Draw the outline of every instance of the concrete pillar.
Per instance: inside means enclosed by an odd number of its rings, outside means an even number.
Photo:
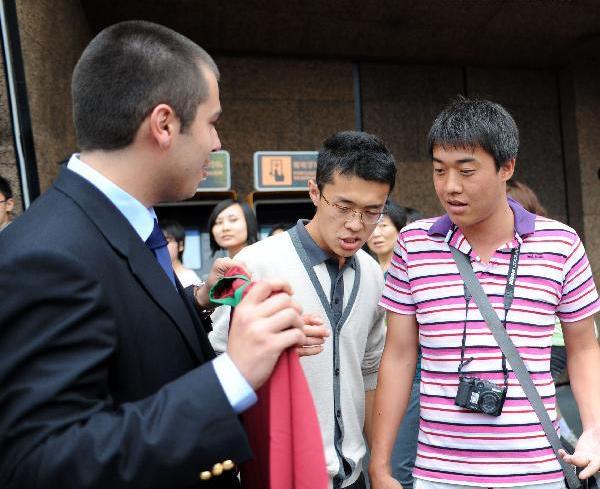
[[[600,111],[600,60],[596,59],[577,63],[564,70],[561,77],[561,94],[563,98],[563,131],[565,135],[565,157],[570,223],[582,236],[594,273],[596,285],[600,286]]]

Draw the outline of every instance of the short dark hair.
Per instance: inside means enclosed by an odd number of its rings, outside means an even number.
[[[159,222],[159,226],[163,233],[167,237],[171,236],[177,244],[181,243],[185,244],[185,230],[183,226],[177,221],[173,220],[162,220]],[[183,248],[180,252],[178,247],[178,259],[182,261],[183,252]]]
[[[377,137],[366,132],[350,131],[343,131],[335,134],[328,138],[324,143],[318,154],[317,160],[316,181],[318,187],[321,192],[325,184],[330,183],[336,173],[347,176],[356,176],[368,181],[374,181],[389,184],[390,193],[395,184],[396,168],[394,157],[382,141]]]
[[[407,223],[407,214],[405,208],[399,205],[389,198],[386,202],[385,207],[384,214],[388,216],[398,231],[400,231]]]
[[[406,224],[409,224],[415,221],[422,219],[422,213],[418,210],[410,207],[406,207],[404,208],[406,215]]]
[[[227,199],[220,202],[215,206],[210,215],[208,221],[208,230],[210,238],[210,247],[213,255],[218,251],[222,249],[217,243],[213,235],[212,230],[219,214],[224,210],[233,205],[238,204],[242,208],[247,228],[247,239],[246,244],[250,245],[258,241],[258,226],[256,217],[253,211],[247,203],[237,199]]]
[[[219,78],[218,68],[208,53],[184,36],[166,27],[146,21],[124,21],[111,26],[101,31],[86,47],[74,70],[72,82],[73,115],[78,146],[82,150],[112,150],[121,149],[131,144],[142,122],[157,104],[164,103],[170,105],[181,121],[181,132],[185,132],[195,117],[199,105],[208,98],[209,87],[200,67],[208,68]]]
[[[436,145],[445,148],[467,148],[473,150],[480,147],[493,157],[497,171],[509,161],[517,156],[519,145],[519,134],[517,126],[513,118],[504,107],[491,101],[480,99],[470,99],[463,96],[457,96],[435,119],[429,132],[427,140],[428,150],[431,158]]]
[[[13,193],[11,187],[11,186],[8,180],[1,176],[0,177],[0,192],[4,197],[4,198],[8,200],[13,198]]]

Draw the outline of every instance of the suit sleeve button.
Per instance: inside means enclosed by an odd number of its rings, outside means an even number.
[[[200,480],[205,481],[211,479],[212,475],[210,471],[202,471],[199,476]]]
[[[217,476],[221,475],[223,472],[224,467],[223,466],[221,463],[217,463],[213,466],[212,471],[212,475]]]
[[[235,464],[230,460],[226,460],[222,463],[224,470],[230,470],[234,468]]]

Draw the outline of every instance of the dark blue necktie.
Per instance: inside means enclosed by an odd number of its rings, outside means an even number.
[[[152,251],[156,257],[160,265],[175,287],[175,280],[171,260],[167,248],[167,242],[160,228],[156,219],[154,221],[154,226],[151,234],[145,242],[146,244]]]

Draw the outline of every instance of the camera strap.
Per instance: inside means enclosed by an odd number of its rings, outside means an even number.
[[[468,257],[454,247],[450,246],[451,251],[465,285],[474,299],[480,311],[502,352],[508,361],[523,390],[539,419],[547,438],[551,445],[564,473],[569,489],[577,489],[583,487],[572,466],[563,461],[558,452],[562,445],[541,398],[522,359],[496,313],[490,304],[488,298],[475,275]],[[507,285],[512,283],[512,294],[514,298],[514,284],[516,280],[516,266],[513,273],[509,272]],[[505,292],[505,307],[507,298]]]

